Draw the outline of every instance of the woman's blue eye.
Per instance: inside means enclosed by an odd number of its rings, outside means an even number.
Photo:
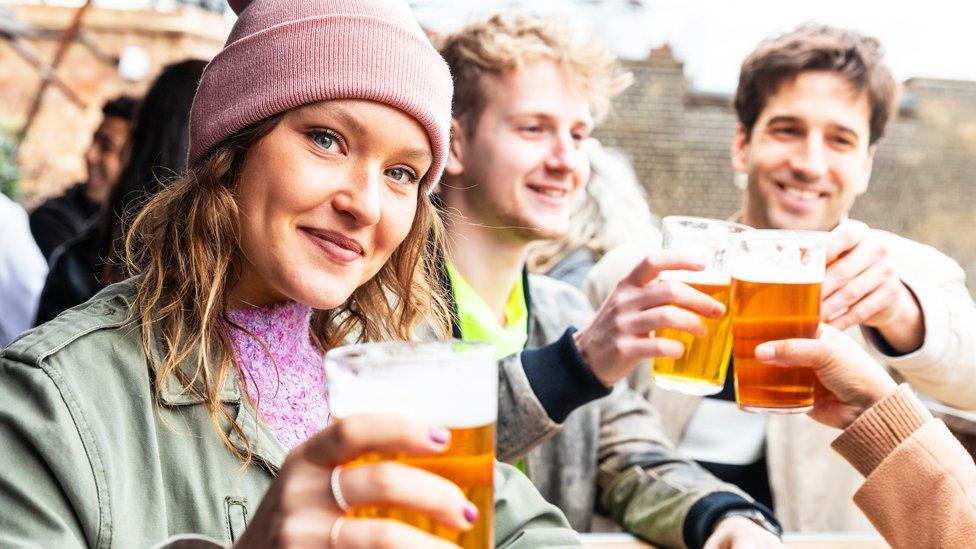
[[[403,168],[392,168],[387,171],[387,175],[396,181],[401,183],[408,182],[413,182],[418,179],[415,174],[408,170]]]
[[[312,136],[313,141],[320,147],[327,150],[331,149],[335,146],[336,142],[335,137],[323,132],[315,132]]]

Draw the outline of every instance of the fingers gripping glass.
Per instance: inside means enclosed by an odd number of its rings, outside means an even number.
[[[733,236],[753,230],[747,226],[729,222],[695,217],[669,216],[662,220],[665,249],[687,252],[706,264],[704,271],[664,271],[659,279],[681,281],[724,304],[727,312],[720,318],[700,318],[708,333],[698,339],[689,333],[671,328],[659,330],[656,335],[678,341],[685,347],[681,358],[655,358],[653,362],[653,375],[655,384],[665,389],[692,395],[706,395],[719,393],[724,385],[731,346],[731,317],[729,313],[731,280],[728,270],[728,255],[733,243]]]
[[[493,347],[484,343],[451,342],[362,344],[332,349],[325,358],[331,413],[338,420],[356,414],[382,414],[414,419],[450,429],[451,437],[448,449],[441,455],[419,457],[377,454],[367,455],[343,465],[344,469],[381,461],[395,461],[432,472],[457,484],[468,499],[478,507],[479,515],[473,529],[463,533],[447,529],[425,515],[406,509],[387,507],[351,507],[349,515],[358,518],[394,518],[466,548],[493,547],[493,475],[498,373]]]

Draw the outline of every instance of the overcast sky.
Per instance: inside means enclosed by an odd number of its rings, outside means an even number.
[[[972,0],[687,0],[589,0],[412,0],[421,22],[437,30],[447,30],[468,20],[502,9],[516,9],[568,17],[580,25],[596,25],[596,30],[620,56],[632,58],[644,58],[651,47],[667,42],[672,45],[694,87],[702,90],[728,92],[734,89],[741,60],[764,37],[812,21],[841,26],[874,35],[882,41],[887,53],[886,59],[899,80],[918,77],[976,80],[976,3]]]
[[[651,47],[667,43],[673,47],[694,87],[702,90],[728,92],[734,89],[741,60],[761,40],[771,34],[791,29],[802,23],[813,21],[849,28],[874,35],[882,41],[886,49],[888,62],[899,80],[918,77],[976,80],[976,0],[409,0],[422,23],[436,30],[450,30],[473,18],[483,17],[496,11],[514,9],[567,18],[579,26],[591,26],[623,58],[644,58]],[[178,0],[95,0],[96,6],[117,7],[171,6]],[[80,5],[83,0],[0,0],[0,4],[16,2]]]

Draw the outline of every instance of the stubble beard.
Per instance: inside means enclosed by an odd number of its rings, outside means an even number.
[[[489,206],[482,207],[488,201],[478,201],[479,218],[491,220],[485,224],[499,231],[503,231],[508,239],[526,244],[530,244],[537,241],[562,238],[566,234],[553,231],[548,231],[543,228],[534,226],[532,221],[520,213],[511,209],[494,209]]]

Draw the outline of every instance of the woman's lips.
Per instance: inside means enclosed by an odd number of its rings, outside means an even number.
[[[318,247],[324,251],[329,258],[338,263],[345,264],[349,264],[363,256],[363,248],[358,242],[334,231],[327,231],[304,228],[301,231],[308,236]]]

